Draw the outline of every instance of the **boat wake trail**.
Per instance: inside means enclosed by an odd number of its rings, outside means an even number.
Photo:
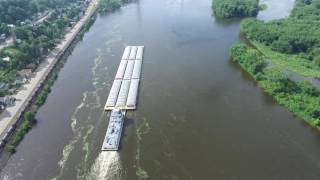
[[[119,154],[116,152],[108,151],[104,151],[100,153],[92,166],[87,178],[85,179],[92,180],[116,180],[121,179],[122,173],[122,166],[121,166]]]

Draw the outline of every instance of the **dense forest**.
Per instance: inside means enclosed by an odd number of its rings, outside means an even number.
[[[49,9],[53,9],[58,7],[62,7],[72,2],[75,2],[79,0],[1,0],[0,3],[0,22],[8,24],[18,24],[18,23],[27,19],[39,12],[42,12]]]
[[[4,33],[7,34],[13,34],[15,39],[14,44],[5,48],[0,51],[0,83],[7,83],[9,86],[6,90],[2,89],[0,91],[0,96],[8,94],[7,90],[11,88],[16,88],[15,81],[19,76],[19,71],[31,64],[37,66],[45,57],[49,51],[53,50],[55,46],[63,36],[68,29],[71,28],[74,23],[78,21],[85,8],[88,3],[84,0],[0,0],[0,15],[0,28],[0,34]],[[120,7],[122,2],[127,2],[127,0],[101,0],[98,7],[101,12],[107,12]],[[23,20],[30,19],[36,13],[40,12],[50,10],[50,16],[40,23],[36,25],[31,23],[25,24],[18,23]],[[14,27],[8,28],[8,23],[13,23],[17,25]],[[11,58],[8,62],[1,59],[7,57]],[[15,13],[8,12],[8,9],[15,9]]]
[[[278,103],[286,107],[291,111],[297,115],[305,120],[313,126],[320,127],[320,91],[311,85],[308,81],[296,82],[291,80],[281,71],[275,67],[267,67],[267,60],[265,56],[255,49],[249,48],[243,44],[237,44],[232,47],[231,53],[233,60],[237,63],[241,65],[241,67],[254,77],[264,89],[268,93],[273,96]]]
[[[243,17],[250,17],[255,16],[258,14],[259,8],[259,0],[213,0],[212,5],[215,15],[221,18]]]
[[[241,31],[247,38],[253,42],[253,44],[262,45],[260,50],[267,49],[284,54],[295,55],[298,57],[307,61],[300,60],[302,66],[310,66],[307,68],[318,68],[316,66],[320,67],[320,0],[297,0],[296,5],[290,17],[285,19],[277,20],[269,22],[264,22],[253,18],[242,21],[241,26]]]
[[[99,3],[99,11],[102,12],[108,12],[114,10],[118,8],[120,8],[121,4],[122,1],[120,0],[100,0]]]
[[[13,45],[6,47],[0,51],[0,83],[5,83],[10,86],[6,89],[1,89],[0,95],[2,96],[9,93],[6,91],[11,88],[15,88],[17,86],[14,82],[19,76],[19,70],[24,69],[28,64],[32,64],[33,66],[37,66],[49,51],[52,50],[68,28],[79,19],[82,9],[84,5],[84,1],[79,2],[75,0],[71,0],[65,1],[59,0],[47,1],[46,8],[56,7],[51,10],[50,16],[44,21],[39,24],[35,25],[32,24],[18,25],[10,29],[10,33],[13,33],[16,39]],[[10,4],[10,7],[16,5],[15,7],[16,8],[24,7],[19,3],[25,4],[24,3],[28,4],[32,1],[25,2],[24,0],[11,0],[9,1],[0,1],[2,8]],[[24,18],[30,17],[28,13],[34,13],[39,10],[31,11],[27,5],[24,9],[26,15]],[[8,17],[12,18],[16,21],[22,20],[17,18],[19,13],[10,15],[9,12]],[[8,62],[1,59],[5,57],[10,57]],[[41,4],[42,1],[34,0],[34,2]],[[65,4],[68,2],[68,5]],[[66,6],[63,6],[64,3]]]

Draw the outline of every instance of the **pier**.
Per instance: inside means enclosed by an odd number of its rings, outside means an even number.
[[[144,49],[144,46],[127,46],[124,51],[116,74],[105,105],[104,110],[111,110],[111,113],[109,123],[103,143],[102,148],[103,151],[116,151],[118,150],[122,133],[122,129],[125,118],[126,110],[135,110],[137,105],[138,90],[141,74],[142,65]]]

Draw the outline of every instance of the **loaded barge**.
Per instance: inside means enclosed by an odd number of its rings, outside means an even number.
[[[137,101],[139,84],[140,80],[143,56],[144,46],[127,46],[125,49],[121,60],[113,83],[104,109],[107,110],[111,110],[110,120],[102,147],[102,151],[115,151],[119,150],[120,141],[122,133],[123,126],[125,118],[126,110],[135,110]]]

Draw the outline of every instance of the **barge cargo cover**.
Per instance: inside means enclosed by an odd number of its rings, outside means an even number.
[[[140,79],[141,75],[144,51],[144,46],[127,46],[125,49],[116,74],[114,84],[113,84],[105,106],[105,110],[121,109],[126,110],[132,110],[136,109],[136,105],[138,93]],[[117,81],[121,81],[120,83]]]

